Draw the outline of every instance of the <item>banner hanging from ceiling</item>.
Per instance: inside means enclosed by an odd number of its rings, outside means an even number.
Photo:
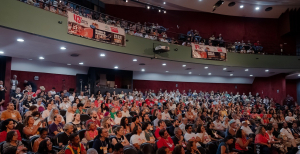
[[[214,60],[218,60],[225,61],[227,58],[227,53],[226,48],[222,47],[218,47],[205,45],[202,45],[191,43],[192,47],[192,58],[207,59]]]
[[[123,46],[127,45],[125,43],[125,30],[122,28],[113,26],[103,23],[75,14],[70,11],[68,11],[68,33],[74,35],[101,42]]]

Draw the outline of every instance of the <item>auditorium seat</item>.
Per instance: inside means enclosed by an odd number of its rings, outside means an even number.
[[[130,139],[132,135],[131,133],[127,133],[125,136],[128,141],[130,142]]]
[[[81,122],[85,122],[90,119],[92,118],[88,115],[86,114],[81,114],[80,117]]]
[[[80,138],[80,142],[85,136],[86,129],[81,129],[83,130],[79,130],[78,133]]]
[[[64,117],[65,116],[67,111],[65,110],[60,110],[60,115]]]
[[[143,154],[151,154],[155,153],[155,151],[153,147],[150,143],[144,143],[140,145],[140,149]]]

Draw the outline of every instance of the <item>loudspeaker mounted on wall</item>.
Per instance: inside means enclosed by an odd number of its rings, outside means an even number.
[[[39,76],[34,76],[34,80],[39,80]]]

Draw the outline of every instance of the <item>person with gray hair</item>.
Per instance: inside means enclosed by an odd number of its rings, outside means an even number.
[[[35,101],[37,101],[37,104],[34,105],[37,106],[37,107],[39,111],[44,111],[45,109],[44,105],[42,104],[42,100],[43,99],[39,98]],[[39,108],[41,108],[39,107],[44,108],[40,110]]]
[[[66,145],[67,145],[69,141],[69,137],[73,132],[73,128],[74,130],[73,124],[69,123],[68,123],[64,125],[63,129],[64,133],[63,133],[60,135],[59,135],[57,139],[58,139],[59,146]]]
[[[185,143],[184,138],[182,135],[182,130],[178,127],[177,126],[174,130],[175,137],[174,135],[172,138],[173,142],[175,146],[184,144]]]
[[[47,119],[48,123],[48,125],[52,124],[54,121],[54,116],[59,115],[60,115],[59,110],[56,108],[51,110]],[[61,121],[61,123],[65,124],[64,118],[62,118]]]
[[[87,154],[98,154],[97,150],[94,149],[94,148],[90,148],[87,150]]]

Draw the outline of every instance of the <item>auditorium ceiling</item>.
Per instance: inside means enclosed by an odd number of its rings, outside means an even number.
[[[208,12],[225,15],[236,16],[250,17],[265,18],[277,18],[284,12],[288,9],[300,9],[300,0],[224,0],[224,3],[213,12],[213,7],[218,0],[139,0],[139,1],[147,3],[151,5],[162,7],[168,10],[192,11]],[[100,0],[107,4],[122,5],[127,6],[142,7],[147,8],[145,6],[130,0],[126,3],[125,1],[119,0]],[[232,2],[235,2],[235,5],[230,7],[227,5]],[[269,7],[273,7],[271,11],[266,11],[264,10]],[[197,18],[194,20],[202,20]],[[260,9],[255,9],[258,7]],[[243,5],[243,7],[240,6]]]

